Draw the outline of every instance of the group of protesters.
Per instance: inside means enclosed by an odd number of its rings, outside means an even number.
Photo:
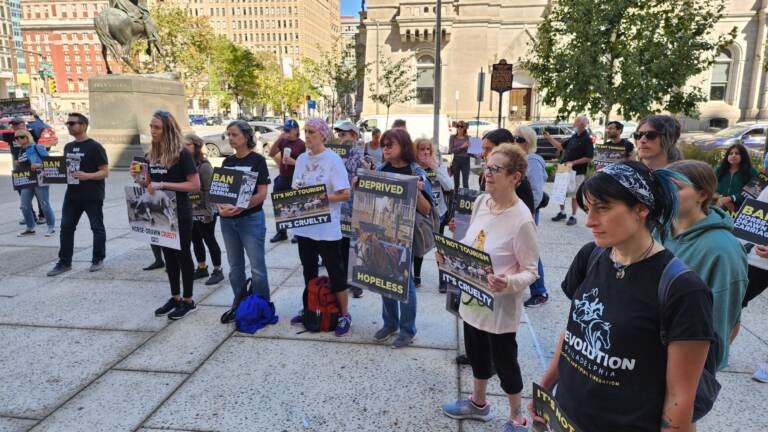
[[[693,408],[710,361],[720,370],[728,365],[729,349],[739,331],[742,308],[768,286],[768,245],[757,245],[748,252],[733,235],[731,211],[741,200],[738,190],[756,174],[739,146],[730,148],[717,171],[704,162],[683,160],[676,143],[680,136],[680,125],[673,117],[656,115],[643,119],[634,134],[635,145],[620,139],[621,123],[613,122],[608,137],[616,145],[627,145],[624,159],[585,176],[595,155],[585,116],[574,121],[575,134],[563,143],[544,135],[563,155],[561,161],[577,175],[567,195],[571,200],[571,215],[566,214],[564,202],[553,220],[575,225],[579,208],[586,213],[585,224],[595,238],[578,251],[560,287],[571,303],[566,325],[556,343],[556,352],[537,384],[554,393],[561,410],[583,431],[690,431],[705,412]],[[529,126],[519,126],[514,130],[498,129],[483,136],[480,187],[484,191],[473,204],[470,226],[459,242],[489,254],[493,265],[487,288],[494,296],[494,309],[486,308],[464,292],[458,309],[463,322],[466,357],[474,378],[470,397],[443,405],[442,411],[451,418],[488,421],[492,416],[487,394],[488,380],[497,373],[510,404],[504,432],[528,431],[532,421],[546,421],[531,410],[530,420],[522,408],[523,381],[518,360],[517,333],[524,308],[545,305],[549,296],[545,287],[537,230],[540,210],[547,204],[545,162],[536,153],[537,135]],[[301,311],[290,322],[301,326],[307,302],[307,286],[325,267],[341,312],[335,327],[336,337],[348,334],[352,323],[348,292],[358,298],[363,292],[350,290],[347,274],[350,240],[341,233],[341,206],[353,198],[359,168],[418,177],[417,211],[427,217],[435,207],[443,225],[453,230],[451,191],[468,183],[466,124],[459,121],[450,148],[455,157],[449,167],[441,163],[430,139],[412,140],[403,121],[364,143],[355,124],[344,120],[331,126],[320,118],[306,119],[302,141],[298,121],[286,120],[283,134],[267,153],[280,168],[272,189],[277,191],[324,184],[331,215],[329,223],[292,229],[305,280]],[[246,208],[206,202],[212,167],[202,154],[203,141],[193,135],[183,135],[172,113],[157,110],[150,120],[149,176],[138,183],[150,193],[160,190],[176,193],[180,250],[161,246],[148,270],[165,267],[172,295],[154,314],[177,320],[196,310],[193,294],[193,280],[210,276],[206,284],[222,282],[221,251],[214,234],[218,218],[229,265],[229,280],[236,300],[248,289],[265,301],[265,315],[273,314],[266,261],[266,218],[263,208],[271,181],[265,156],[255,152],[255,133],[246,121],[233,121],[225,131],[234,154],[225,158],[221,166],[256,173],[257,186]],[[64,147],[64,154],[80,155],[79,184],[68,184],[62,209],[59,258],[49,277],[71,271],[74,231],[83,212],[87,213],[93,233],[92,272],[103,268],[106,237],[102,213],[108,164],[104,147],[87,136],[88,118],[73,112],[65,123],[74,140]],[[381,343],[394,336],[393,348],[409,346],[416,335],[417,289],[422,285],[421,268],[424,256],[414,256],[406,303],[382,298],[382,326],[372,337]],[[335,136],[352,144],[351,152],[345,160],[326,146]],[[209,208],[203,219],[193,219],[190,194]],[[50,233],[55,229],[46,193],[38,194]],[[30,236],[31,195],[24,194],[21,207]],[[222,324],[235,321],[237,303],[221,317]],[[289,241],[288,232],[278,231],[270,242]],[[31,164],[39,164],[34,152],[21,145]],[[213,260],[213,272],[208,275],[205,247]],[[768,382],[768,372],[761,368],[754,379]],[[757,199],[768,202],[768,189]],[[250,275],[246,275],[245,256],[249,261]],[[26,133],[15,135],[24,144]]]

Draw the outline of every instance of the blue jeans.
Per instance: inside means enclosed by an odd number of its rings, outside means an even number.
[[[399,329],[400,333],[413,337],[416,333],[416,327],[415,323],[417,310],[416,291],[415,283],[412,274],[409,278],[409,299],[408,303],[403,303],[387,297],[382,297],[383,306],[382,311],[382,316],[385,327],[391,329]]]
[[[548,293],[545,286],[544,279],[543,265],[541,260],[539,257],[538,264],[538,268],[539,278],[529,287],[531,296],[540,295],[544,295]],[[539,223],[539,210],[536,210],[534,214],[534,220],[537,226]]]
[[[251,275],[253,287],[253,292],[261,296],[269,302],[270,292],[265,257],[266,222],[264,211],[259,211],[246,216],[237,218],[221,218],[221,229],[227,253],[228,262],[230,267],[229,278],[236,300],[243,289],[246,281],[245,264],[245,254],[247,254],[251,270]]]
[[[21,203],[20,208],[24,218],[27,228],[28,229],[33,230],[36,225],[36,220],[34,211],[32,205],[32,199],[36,194],[42,207],[41,210],[45,216],[47,226],[51,230],[55,228],[55,216],[49,202],[49,189],[48,185],[43,187],[39,187],[23,189],[20,192]]]

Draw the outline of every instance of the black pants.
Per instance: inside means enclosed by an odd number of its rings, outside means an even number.
[[[748,268],[748,284],[743,302],[741,307],[746,307],[750,301],[762,293],[768,286],[768,270],[766,270],[756,267],[750,265]]]
[[[419,257],[415,256],[413,258],[413,268],[414,272],[413,277],[416,278],[420,278],[421,276],[421,270],[423,262],[423,257]]]
[[[292,177],[283,176],[279,174],[274,180],[273,188],[273,192],[287,191],[292,189]],[[287,231],[286,229],[282,229],[277,232],[285,234]]]
[[[83,213],[87,214],[93,234],[93,242],[92,263],[96,263],[101,261],[105,258],[106,240],[106,233],[103,220],[103,200],[90,200],[78,198],[66,193],[64,199],[60,229],[60,240],[59,263],[67,266],[71,266],[74,244],[74,236],[76,228]]]
[[[300,236],[296,236],[298,240],[298,248],[300,260],[303,268],[303,274],[305,282],[305,288],[302,295],[303,307],[307,309],[307,287],[309,281],[318,276],[319,272],[319,268],[318,257],[321,257],[328,273],[331,285],[332,292],[341,292],[347,289],[347,282],[346,273],[343,272],[341,257],[343,239],[335,241],[320,241]]]
[[[458,191],[461,175],[461,187],[465,188],[469,188],[470,158],[467,156],[454,156],[451,167],[453,175],[454,181],[454,190]]]
[[[214,267],[221,267],[221,250],[215,236],[216,215],[213,220],[207,223],[199,221],[194,221],[192,228],[192,243],[195,257],[198,263],[206,263],[206,252],[205,248],[207,245]]]
[[[151,245],[151,249],[153,253],[155,260],[155,262],[159,263],[163,263],[162,252],[162,248],[159,246],[155,245]]]
[[[341,255],[341,260],[343,273],[343,277],[346,279],[348,277],[349,255],[351,241],[348,237],[343,237],[341,241],[340,251]]]
[[[473,371],[474,378],[486,380],[491,378],[494,374],[494,368],[498,374],[502,388],[506,394],[516,394],[521,392],[523,388],[522,376],[517,359],[518,349],[516,341],[516,333],[492,334],[476,328],[464,322],[465,349]]]
[[[180,279],[183,284],[183,298],[191,298],[193,294],[194,270],[194,265],[191,252],[191,240],[192,230],[191,215],[188,220],[182,222],[182,217],[180,214],[179,229],[180,245],[182,249],[178,250],[165,247],[161,248],[165,258],[166,270],[167,273],[172,295],[176,296],[181,294]]]

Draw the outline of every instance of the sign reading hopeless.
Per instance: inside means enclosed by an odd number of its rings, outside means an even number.
[[[291,190],[271,193],[277,230],[287,229],[327,223],[331,220],[329,204],[327,198],[325,184],[320,184]]]
[[[734,219],[733,232],[735,236],[750,243],[762,245],[768,244],[768,203],[749,198],[745,200]]]
[[[494,295],[487,290],[488,283],[487,276],[493,273],[491,259],[488,254],[442,235],[435,233],[435,244],[437,248],[440,284],[455,292],[460,291],[475,300],[481,305],[493,310],[494,304]]]

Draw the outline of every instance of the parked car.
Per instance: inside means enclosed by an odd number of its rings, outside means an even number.
[[[192,125],[205,125],[207,121],[207,117],[204,115],[196,114],[192,114],[190,115],[189,116],[189,124]]]
[[[218,115],[214,115],[209,117],[208,117],[205,123],[208,126],[222,125],[223,124],[223,120],[222,116]]]
[[[766,130],[768,127],[768,123],[737,123],[736,125],[729,127],[709,136],[700,136],[693,141],[693,145],[707,150],[724,149],[733,144],[742,143],[748,150],[762,154],[765,149],[766,139]]]
[[[634,142],[633,134],[637,127],[637,123],[629,121],[620,121],[624,127],[622,131],[621,138],[630,140],[630,141]],[[604,141],[604,137],[605,125],[601,125],[592,129],[593,134],[596,136],[597,140],[601,142]]]
[[[468,126],[467,133],[469,136],[473,136],[477,135],[481,137],[487,132],[498,129],[498,125],[495,123],[480,119],[470,119],[465,121]],[[455,125],[452,129],[454,131],[451,133],[455,133]]]
[[[275,142],[282,132],[282,126],[277,124],[261,122],[249,122],[255,132],[254,138],[257,144],[255,150],[263,155],[266,155],[270,146]],[[222,131],[222,133],[218,134],[207,135],[202,137],[209,157],[217,157],[232,155],[234,152],[229,143],[226,131]]]
[[[537,154],[541,155],[546,160],[560,159],[561,152],[551,145],[543,135],[544,131],[548,132],[554,139],[561,143],[568,139],[574,134],[574,130],[571,124],[563,123],[558,124],[548,123],[534,123],[528,125],[536,132],[537,138]],[[590,128],[586,130],[590,134],[593,145],[597,140],[597,138]]]
[[[0,118],[0,148],[5,149],[10,149],[10,145],[14,135],[15,131],[11,128],[10,123],[11,118]],[[37,141],[37,144],[43,145],[49,150],[58,144],[58,139],[56,133],[52,128],[48,127],[43,129]]]

